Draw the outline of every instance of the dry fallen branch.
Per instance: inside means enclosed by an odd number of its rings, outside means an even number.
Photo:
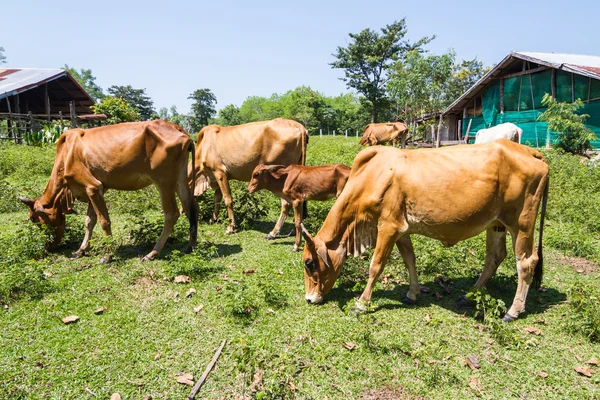
[[[207,366],[204,372],[200,378],[196,383],[187,399],[189,400],[193,400],[197,393],[199,391],[211,370],[212,370],[216,362],[220,355],[222,350],[226,343],[226,339],[224,339],[219,348],[218,348],[209,364]]]

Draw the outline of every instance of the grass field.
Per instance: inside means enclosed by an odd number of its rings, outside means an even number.
[[[252,398],[261,399],[447,399],[470,398],[585,399],[600,398],[600,366],[585,363],[592,357],[600,358],[600,313],[596,305],[600,296],[600,168],[588,167],[572,156],[547,151],[551,174],[543,290],[529,293],[526,313],[512,324],[501,323],[497,316],[503,302],[510,306],[516,287],[515,259],[509,254],[486,291],[478,300],[479,309],[455,309],[456,297],[467,292],[482,269],[485,252],[485,238],[481,235],[448,249],[429,239],[414,238],[420,282],[428,289],[411,308],[399,302],[408,288],[408,276],[399,254],[395,250],[373,295],[373,311],[358,318],[348,311],[365,286],[370,255],[348,260],[339,281],[320,307],[305,304],[301,254],[290,252],[294,237],[264,240],[278,213],[278,200],[264,192],[255,197],[243,193],[245,185],[235,185],[243,230],[234,235],[224,236],[225,223],[200,226],[200,245],[193,255],[180,255],[187,242],[187,220],[180,218],[172,238],[158,260],[144,264],[138,261],[152,246],[162,224],[159,201],[153,189],[135,193],[108,193],[115,240],[107,243],[97,226],[91,255],[71,262],[69,255],[76,250],[83,235],[83,216],[69,216],[66,243],[54,254],[43,250],[44,232],[31,226],[17,197],[40,195],[52,167],[54,149],[4,145],[0,147],[0,338],[0,399],[107,399],[116,392],[124,399],[185,399],[191,388],[176,382],[181,373],[192,373],[197,380],[222,340],[229,341],[197,398],[218,399]],[[310,138],[308,164],[351,162],[360,147],[355,139],[329,138]],[[332,203],[309,203],[308,228],[315,233]],[[115,261],[108,266],[97,264],[107,244],[115,248]],[[476,355],[481,369],[472,369],[465,363],[468,355]],[[586,378],[574,369],[588,365],[592,376]],[[60,319],[70,315],[80,316],[77,322],[66,325]],[[188,275],[190,283],[174,283],[175,276]],[[205,215],[209,206],[209,196],[199,202]],[[291,217],[282,231],[292,230]],[[102,314],[94,314],[100,306],[107,308]],[[86,206],[79,204],[77,210],[84,214]],[[475,314],[485,310],[485,320]]]

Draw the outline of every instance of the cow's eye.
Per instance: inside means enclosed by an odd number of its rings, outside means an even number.
[[[254,173],[253,176],[254,178],[258,178],[259,174],[258,173]]]
[[[314,263],[312,259],[310,258],[309,258],[304,261],[304,263],[305,267],[312,273],[314,269]]]

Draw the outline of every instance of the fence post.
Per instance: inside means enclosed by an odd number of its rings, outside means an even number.
[[[324,136],[323,135],[322,132],[322,128],[320,128],[320,137]]]
[[[347,128],[345,131],[345,137],[347,140],[348,137]]]
[[[336,136],[335,131],[334,129],[333,131],[333,136],[335,137]]]
[[[358,140],[358,129],[356,132],[356,137]]]

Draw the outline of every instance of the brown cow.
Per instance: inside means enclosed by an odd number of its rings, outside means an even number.
[[[286,166],[293,164],[305,164],[308,137],[306,129],[300,123],[290,120],[279,118],[273,120],[226,127],[215,125],[206,126],[198,133],[196,156],[196,174],[195,196],[199,196],[211,186],[215,191],[214,200],[214,208],[211,223],[216,222],[219,214],[220,202],[223,197],[228,211],[229,223],[225,233],[234,233],[236,228],[229,179],[250,182],[254,168],[260,164],[277,164]],[[274,238],[279,232],[291,205],[286,201],[282,199],[282,208],[280,217],[272,232],[267,235],[268,240]]]
[[[58,245],[62,239],[65,225],[65,214],[72,211],[73,198],[88,203],[84,240],[73,258],[82,257],[88,249],[93,229],[98,218],[106,235],[111,235],[111,223],[104,197],[107,189],[126,190],[139,190],[154,183],[160,194],[164,217],[164,226],[160,237],[153,249],[143,260],[151,260],[159,255],[180,214],[177,208],[176,193],[180,199],[190,224],[190,237],[188,250],[196,245],[198,212],[187,179],[188,151],[194,156],[194,142],[181,127],[166,121],[157,120],[149,122],[133,122],[88,129],[72,129],[61,135],[56,146],[56,157],[50,179],[42,196],[35,200],[21,199],[30,209],[30,220],[35,223],[52,225],[55,229],[55,238],[50,247]],[[109,262],[111,255],[106,255],[100,262]]]
[[[410,274],[410,288],[403,302],[414,305],[420,288],[415,267],[415,259],[410,234],[419,234],[439,240],[448,247],[476,235],[485,230],[487,235],[485,268],[475,284],[478,289],[486,284],[506,255],[506,231],[510,232],[517,261],[518,285],[514,301],[504,320],[515,320],[525,309],[525,301],[530,285],[540,287],[542,271],[542,236],[549,177],[549,168],[541,153],[503,138],[487,144],[455,146],[441,149],[403,150],[379,146],[363,150],[354,160],[351,175],[344,190],[330,211],[321,229],[314,238],[303,229],[306,242],[304,254],[306,300],[310,303],[320,303],[337,278],[348,254],[359,255],[367,246],[376,245],[370,266],[368,283],[358,303],[359,308],[370,302],[373,289],[395,243],[399,250]],[[535,252],[534,239],[536,215],[543,197],[538,252]]]
[[[394,122],[392,123],[372,123],[366,126],[362,137],[359,143],[364,146],[369,145],[371,146],[391,142],[394,147],[400,142],[402,148],[405,148],[405,144],[408,128],[403,122]]]
[[[301,241],[302,204],[309,200],[325,201],[338,196],[342,192],[350,173],[350,168],[342,164],[314,166],[291,165],[286,167],[282,165],[268,165],[260,164],[254,170],[247,190],[252,193],[262,189],[266,189],[294,206],[294,221],[296,232],[296,237],[292,252],[297,252]]]

